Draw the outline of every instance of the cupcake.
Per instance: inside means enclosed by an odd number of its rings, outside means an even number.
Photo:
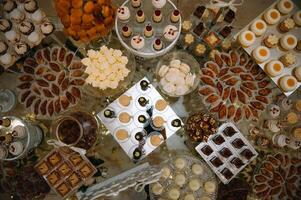
[[[17,9],[17,5],[15,1],[11,0],[4,0],[2,4],[4,5],[2,5],[4,10],[4,11],[8,12],[8,13],[15,9],[16,7]]]
[[[278,44],[279,40],[279,39],[276,35],[272,34],[268,36],[263,40],[263,42],[265,45],[266,46],[269,48],[273,48],[274,47]]]
[[[280,44],[283,49],[286,50],[290,50],[294,49],[297,45],[297,39],[294,35],[290,34],[285,34],[287,35],[282,36],[280,40]]]
[[[0,55],[3,55],[7,52],[8,46],[4,41],[0,41]]]
[[[158,51],[162,49],[163,48],[163,44],[161,40],[161,39],[158,38],[154,40],[153,44],[153,48]]]
[[[297,26],[301,26],[301,11],[296,12],[293,16],[293,20],[294,18],[295,23]]]
[[[268,60],[270,56],[270,51],[267,47],[263,46],[258,46],[260,47],[255,48],[252,53],[254,59],[259,63],[260,63],[264,62]]]
[[[186,33],[190,31],[192,27],[192,22],[187,20],[188,21],[184,21],[182,24],[182,32]]]
[[[118,19],[123,20],[121,21],[125,21],[129,19],[130,17],[130,12],[128,7],[126,6],[122,6],[120,7],[119,7],[117,11],[117,15]]]
[[[21,37],[19,33],[18,33],[13,30],[11,30],[5,33],[5,35],[6,39],[11,43],[15,43],[19,41],[20,41],[20,37]]]
[[[172,25],[167,25],[164,29],[164,30],[163,34],[165,39],[171,42],[175,40],[176,39],[178,35],[178,31],[177,27],[176,27]]]
[[[198,44],[198,46],[197,44],[194,51],[197,56],[203,56],[205,54],[206,50],[206,46],[202,44]]]
[[[195,37],[191,34],[189,33],[185,35],[184,40],[185,45],[189,46],[190,45],[194,43],[195,39]]]
[[[138,10],[136,14],[136,19],[138,23],[143,23],[145,20],[145,15],[143,11],[142,10]]]
[[[21,33],[27,35],[28,35],[33,32],[35,28],[33,23],[32,23],[28,21],[23,21],[23,22],[19,24],[18,28]]]
[[[294,6],[293,2],[290,0],[282,0],[278,2],[277,7],[280,12],[285,15],[286,14],[287,14],[293,10]]]
[[[122,27],[122,35],[125,37],[130,37],[132,34],[132,29],[126,25]]]
[[[171,14],[170,18],[171,22],[176,23],[180,20],[180,11],[178,10],[174,10]]]
[[[0,29],[2,32],[6,32],[11,30],[12,26],[12,25],[11,21],[10,21],[6,19],[0,19]]]
[[[286,67],[288,67],[296,63],[296,57],[293,53],[289,53],[284,55],[280,58],[280,60]]]
[[[271,61],[265,66],[265,70],[266,72],[269,76],[274,77],[281,75],[283,71],[284,67],[283,63],[277,60],[273,60]]]
[[[11,20],[17,23],[21,23],[25,18],[26,17],[24,13],[22,12],[17,8],[13,10],[10,14],[10,16]]]
[[[0,56],[0,62],[4,64],[5,65],[11,65],[14,61],[14,57],[9,53],[7,51],[4,55]]]
[[[279,85],[282,90],[286,92],[289,92],[295,90],[297,86],[297,81],[295,77],[290,75],[286,75],[282,77],[281,77],[279,81]]]
[[[255,42],[255,40],[256,38],[254,33],[250,31],[244,31],[241,33],[240,34],[238,38],[239,43],[243,46],[246,47],[248,47],[254,44]]]
[[[301,82],[301,66],[299,66],[294,69],[294,73],[293,73],[295,77],[297,80],[297,81]]]
[[[30,19],[35,22],[38,23],[40,23],[45,17],[45,13],[39,9],[38,8],[35,12],[30,15]]]
[[[38,32],[34,31],[30,34],[29,34],[27,38],[29,42],[33,44],[34,45],[38,45],[40,43],[41,39],[41,37]]]
[[[155,10],[155,11],[153,15],[153,21],[157,23],[161,22],[162,18],[162,12],[159,10]]]
[[[281,16],[278,10],[274,9],[271,9],[267,11],[263,16],[264,19],[268,24],[272,25],[277,24],[280,20]]]
[[[284,33],[289,31],[295,27],[295,23],[293,19],[292,18],[288,18],[286,19],[279,24],[279,29],[281,32],[285,32]]]
[[[25,11],[30,12],[28,13],[33,13],[38,9],[38,5],[36,1],[34,0],[26,0],[24,3],[24,7]]]
[[[14,45],[14,49],[17,54],[21,56],[25,54],[29,49],[29,48],[28,44],[27,44],[23,42],[20,42]]]
[[[54,25],[50,22],[46,21],[44,22],[40,25],[41,32],[44,33],[42,34],[46,36],[51,34],[54,30]]]
[[[166,3],[166,0],[152,0],[152,3],[155,8],[160,9],[164,7]]]
[[[264,34],[266,32],[267,26],[265,22],[262,20],[261,19],[254,21],[251,25],[250,30],[254,33],[255,33],[256,36],[260,36]]]
[[[135,8],[137,8],[141,6],[141,0],[131,0],[131,5]]]
[[[151,37],[153,34],[153,28],[149,23],[144,29],[144,33],[145,37]]]
[[[132,37],[131,41],[131,45],[134,49],[139,50],[143,48],[144,48],[145,44],[145,42],[144,38],[138,35],[139,36],[136,36]]]

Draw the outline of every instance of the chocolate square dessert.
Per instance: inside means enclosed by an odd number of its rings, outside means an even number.
[[[54,171],[46,177],[48,181],[51,185],[55,185],[59,180],[60,178],[59,174],[55,171]]]
[[[61,155],[58,153],[56,152],[54,153],[48,157],[48,161],[52,166],[56,166],[62,159]]]
[[[205,27],[203,23],[201,21],[194,29],[193,31],[196,35],[201,36],[205,29]]]
[[[81,179],[76,173],[72,173],[67,179],[68,183],[74,188],[75,187],[80,183]]]
[[[233,175],[233,174],[228,168],[224,168],[221,172],[221,173],[226,179],[230,179]]]
[[[198,6],[194,12],[194,15],[199,18],[201,18],[204,13],[206,9],[206,7],[204,6]]]
[[[203,39],[211,48],[213,48],[218,44],[221,42],[221,41],[217,35],[216,33],[212,32],[210,32],[210,33],[206,35]]]
[[[224,18],[224,22],[225,21],[229,23],[233,23],[232,22],[235,18],[235,12],[234,11],[230,9],[226,14]]]
[[[231,34],[232,30],[233,27],[231,26],[226,26],[221,30],[220,30],[219,34],[223,36],[225,38],[229,36]]]
[[[57,192],[63,197],[71,191],[71,189],[69,185],[66,183],[64,182],[60,184],[56,189]]]

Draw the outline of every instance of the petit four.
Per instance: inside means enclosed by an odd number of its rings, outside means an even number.
[[[8,12],[8,13],[15,9],[17,6],[16,2],[11,0],[5,0],[7,1],[3,1],[3,7],[4,11]]]
[[[286,92],[292,91],[292,90],[296,89],[297,85],[297,81],[295,77],[294,76],[286,75],[282,77],[281,77],[279,81],[279,84],[282,90],[284,90]]]
[[[189,188],[194,192],[198,190],[201,186],[200,181],[197,179],[193,179],[191,180],[190,180],[189,184]]]
[[[128,26],[126,25],[122,27],[122,35],[125,37],[130,37],[132,34],[132,29]]]
[[[75,173],[72,173],[67,179],[67,181],[73,188],[77,186],[80,182],[81,180],[79,176]]]
[[[290,124],[294,124],[298,122],[298,118],[299,118],[297,114],[293,112],[289,112],[291,113],[288,113],[286,117],[286,121]]]
[[[55,172],[53,172],[46,177],[46,178],[51,185],[54,185],[59,181],[60,177],[58,173],[54,171]]]
[[[171,42],[172,41],[174,41],[178,35],[178,31],[177,27],[176,27],[172,25],[167,25],[164,29],[163,34],[165,39]]]
[[[52,23],[47,21],[43,22],[40,26],[41,32],[46,36],[50,34],[54,31],[54,27]]]
[[[153,119],[153,124],[156,128],[160,128],[164,126],[165,120],[160,116],[158,116]]]
[[[155,109],[159,111],[161,111],[165,110],[165,109],[168,105],[168,104],[165,100],[161,99],[160,99],[156,101],[155,105]]]
[[[206,46],[202,44],[198,44],[198,46],[197,44],[194,51],[197,56],[201,56],[205,54],[206,50]]]
[[[35,45],[38,45],[40,42],[41,41],[41,37],[39,33],[35,31],[34,31],[30,34],[29,34],[27,38],[29,42]]]
[[[4,41],[0,41],[0,55],[3,55],[7,52],[8,46]]]
[[[251,24],[250,30],[255,33],[256,36],[260,36],[264,34],[265,33],[267,29],[267,25],[266,24],[263,20],[260,19],[255,21]]]
[[[6,64],[4,65],[9,65],[14,62],[14,58],[11,54],[7,53],[5,54],[0,56],[0,59],[1,63]]]
[[[121,123],[125,123],[125,124],[130,122],[131,118],[131,117],[127,112],[123,112],[119,114],[119,120]]]
[[[178,200],[180,196],[180,191],[178,189],[174,188],[172,189],[170,189],[168,193],[169,198],[172,200]]]
[[[23,42],[19,42],[15,44],[14,49],[17,55],[24,55],[29,49],[29,48],[28,44],[27,44]]]
[[[192,170],[193,174],[198,175],[198,176],[203,174],[204,172],[204,170],[202,166],[198,164],[193,164],[192,166]]]
[[[186,33],[190,31],[192,27],[192,22],[188,20],[184,21],[183,20],[182,27],[182,32]]]
[[[122,6],[118,8],[117,12],[117,16],[120,20],[125,21],[129,19],[130,17],[130,12],[128,7],[126,6]]]
[[[180,11],[178,10],[174,10],[171,14],[170,18],[171,22],[176,23],[180,20]]]
[[[85,178],[89,177],[93,172],[93,171],[90,165],[88,164],[86,164],[82,166],[79,171],[80,171],[80,172],[83,176]]]
[[[159,10],[155,10],[154,14],[153,15],[153,21],[157,23],[161,22],[163,15],[162,17],[162,12]]]
[[[136,14],[136,21],[139,23],[143,23],[144,22],[146,18],[144,12],[142,10],[138,10]]]
[[[161,39],[158,38],[154,40],[153,43],[153,48],[158,51],[162,49],[163,47],[163,41],[162,43]]]
[[[139,8],[141,5],[141,0],[131,0],[131,5],[135,8]]]
[[[118,140],[122,141],[126,140],[129,136],[129,134],[127,130],[123,129],[119,129],[116,133],[115,135]]]
[[[39,9],[38,8],[35,12],[30,15],[31,20],[37,23],[43,22],[42,21],[45,17],[45,13],[43,11]]]
[[[192,194],[187,194],[186,196],[185,194],[184,200],[195,200],[194,195]]]
[[[282,74],[284,67],[283,63],[277,60],[273,60],[271,61],[267,64],[265,68],[268,75],[272,77],[279,76],[281,74]]]
[[[186,181],[185,175],[183,174],[177,174],[175,177],[175,183],[180,186],[180,187],[184,185]]]
[[[72,170],[70,166],[66,163],[63,163],[62,165],[58,167],[58,172],[59,172],[61,176],[67,176]]]
[[[280,57],[280,61],[287,67],[288,67],[296,63],[296,57],[293,53],[289,53],[287,54],[286,54]]]
[[[11,21],[10,21],[6,19],[0,19],[0,29],[2,32],[6,32],[10,30],[11,30],[12,26],[12,25]]]
[[[252,46],[250,45],[254,44],[256,38],[254,33],[250,31],[244,31],[241,33],[240,34],[238,38],[239,41],[242,46],[247,47]]]
[[[270,35],[266,37],[263,41],[266,47],[267,46],[269,48],[271,48],[275,47],[278,43],[279,42],[279,38],[275,35],[274,34],[270,34]]]
[[[15,43],[20,41],[20,37],[21,37],[19,33],[18,33],[13,30],[9,30],[11,31],[5,32],[5,34],[4,34],[7,40],[11,43]]]
[[[290,50],[294,49],[297,45],[297,39],[294,35],[290,34],[285,34],[287,35],[282,36],[280,40],[280,44],[282,48],[286,50]]]
[[[279,24],[279,30],[283,32],[287,32],[289,31],[295,27],[295,23],[293,19],[292,18],[288,18],[286,19]]]
[[[147,25],[146,25],[144,29],[144,33],[145,37],[151,37],[153,34],[153,27],[149,24]]]
[[[9,147],[8,150],[9,148],[9,153],[10,153],[15,156],[16,156],[20,155],[23,151],[24,150],[24,146],[22,142],[17,141],[15,142],[10,143]]]
[[[187,46],[191,45],[193,42],[194,44],[195,38],[192,34],[188,33],[187,33],[184,38],[184,41]]]
[[[274,9],[271,9],[269,10],[265,13],[263,17],[264,17],[264,19],[268,24],[273,25],[279,22],[281,17],[281,16],[278,10]]]
[[[61,183],[56,189],[57,191],[61,196],[65,196],[68,192],[70,192],[71,189],[70,188],[65,182]]]
[[[293,2],[290,0],[282,0],[278,2],[277,5],[278,10],[283,14],[287,14],[293,10],[294,6]]]
[[[205,29],[205,27],[203,23],[201,21],[194,29],[193,31],[196,35],[201,36]]]
[[[219,44],[221,40],[220,40],[216,34],[217,33],[211,32],[208,34],[203,38],[206,43],[212,48],[213,48],[218,44]]]
[[[150,141],[151,145],[155,147],[159,146],[162,142],[163,140],[163,138],[159,135],[153,134],[152,136],[151,134]]]
[[[219,31],[219,33],[222,37],[223,35],[223,38],[226,38],[231,34],[232,30],[233,27],[231,26],[225,26],[224,28]]]
[[[177,158],[174,163],[175,167],[180,170],[184,169],[186,167],[187,163],[187,161],[185,159],[181,158]]]
[[[50,169],[47,163],[45,162],[40,163],[37,167],[38,173],[42,175],[44,175],[48,173]]]
[[[296,12],[293,16],[293,20],[294,18],[295,23],[297,26],[301,26],[301,11]]]
[[[145,39],[142,37],[138,35],[139,36],[136,36],[132,37],[131,41],[131,45],[134,49],[139,50],[143,48],[144,48],[145,44]]]
[[[166,166],[164,168],[163,166],[162,173],[162,177],[164,178],[168,178],[170,176],[171,172],[170,168]]]
[[[225,22],[232,23],[232,22],[235,18],[235,12],[234,11],[230,9],[231,10],[227,10],[229,11],[225,14],[224,20]]]
[[[295,68],[294,71],[294,75],[296,79],[300,82],[301,82],[301,66],[299,66]]]
[[[199,18],[203,18],[202,17],[205,12],[206,8],[205,6],[198,6],[194,12],[194,15]]]
[[[132,99],[132,97],[125,95],[121,95],[118,99],[119,104],[125,107],[129,106]]]
[[[160,9],[164,7],[166,3],[166,0],[152,0],[152,3],[155,8]]]
[[[30,12],[28,13],[32,13],[34,12],[38,9],[38,5],[36,1],[37,0],[26,0],[24,3],[24,7],[25,11]]]
[[[270,106],[268,111],[269,115],[273,118],[275,118],[279,116],[281,111],[280,107],[277,105],[274,104]]]
[[[159,195],[162,194],[163,190],[163,186],[159,183],[157,182],[153,184],[151,189],[152,191],[155,195]]]
[[[215,192],[216,188],[216,184],[212,181],[207,181],[206,183],[205,181],[204,187],[205,191],[209,193],[211,193]]]
[[[254,49],[252,53],[253,57],[256,61],[260,63],[264,62],[269,59],[270,55],[270,51],[267,47],[263,46],[258,46],[258,47]]]
[[[74,166],[78,166],[80,164],[84,161],[82,157],[80,156],[82,155],[76,154],[75,155],[71,155],[69,159]]]

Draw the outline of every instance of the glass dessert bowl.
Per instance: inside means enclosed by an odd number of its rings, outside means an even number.
[[[176,51],[168,54],[162,57],[158,63],[156,69],[156,77],[158,84],[160,90],[165,94],[170,97],[178,97],[186,95],[190,93],[196,89],[199,83],[199,77],[198,79],[199,69],[199,64],[192,56],[187,53],[183,51]]]

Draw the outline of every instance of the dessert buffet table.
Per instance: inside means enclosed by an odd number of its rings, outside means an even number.
[[[69,0],[42,1],[26,0],[4,0],[1,7],[0,28],[0,141],[0,199],[89,199],[158,200],[168,199],[193,200],[222,199],[293,199],[301,199],[301,101],[300,75],[301,23],[300,2],[287,0],[247,0],[228,3],[221,1],[213,6],[207,1],[192,0],[164,1],[158,0],[148,1],[98,0],[93,1]],[[273,16],[272,11],[279,13],[278,22]]]

